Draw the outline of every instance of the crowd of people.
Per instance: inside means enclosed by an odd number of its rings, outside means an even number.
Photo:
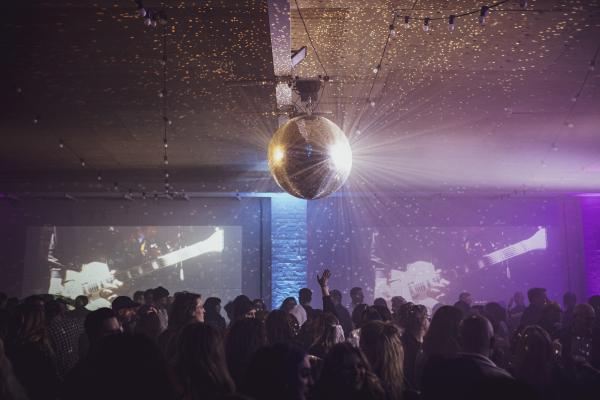
[[[311,290],[303,287],[295,297],[286,298],[278,309],[269,311],[262,300],[241,295],[223,306],[227,319],[222,315],[220,298],[202,298],[200,294],[185,292],[171,293],[161,287],[114,299],[110,308],[87,311],[87,297],[78,297],[72,305],[48,295],[33,295],[20,301],[0,293],[0,400],[31,399],[93,399],[193,400],[204,399],[304,400],[495,399],[600,399],[600,296],[592,296],[587,303],[578,303],[574,293],[565,293],[562,306],[549,300],[543,287],[528,290],[528,306],[522,293],[514,293],[506,307],[499,303],[475,304],[469,293],[462,293],[455,305],[436,305],[430,316],[427,308],[395,296],[389,305],[384,299],[376,299],[373,305],[365,304],[361,288],[352,288],[350,310],[343,305],[342,292],[329,289],[330,271],[318,276],[323,308],[314,307]]]

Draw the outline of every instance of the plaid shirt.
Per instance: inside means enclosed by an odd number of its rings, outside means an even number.
[[[84,331],[84,320],[80,318],[64,317],[62,318],[56,318],[49,326],[48,331],[52,347],[54,348],[56,366],[59,377],[63,379],[70,370],[79,360],[79,339]]]

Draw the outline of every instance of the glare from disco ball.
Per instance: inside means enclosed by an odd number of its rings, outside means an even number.
[[[276,182],[283,190],[296,197],[308,200],[322,198],[340,189],[348,178],[352,165],[352,152],[348,139],[342,130],[333,122],[323,117],[306,115],[293,118],[288,121],[277,130],[270,142],[268,154],[269,167]]]

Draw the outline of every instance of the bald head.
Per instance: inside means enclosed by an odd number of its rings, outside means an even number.
[[[493,344],[493,339],[494,333],[493,328],[489,320],[482,316],[478,315],[470,315],[462,320],[459,330],[459,335],[461,347],[463,352],[480,354],[488,357]]]

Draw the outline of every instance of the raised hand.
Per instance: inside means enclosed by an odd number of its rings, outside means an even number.
[[[331,277],[331,272],[327,269],[326,268],[320,278],[317,272],[317,280],[320,287],[323,288],[328,286],[328,282],[330,277]]]

